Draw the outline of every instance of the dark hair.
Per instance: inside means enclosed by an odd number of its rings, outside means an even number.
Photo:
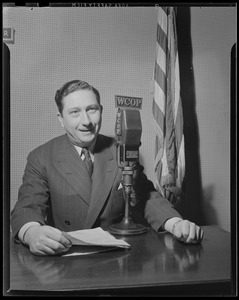
[[[63,98],[70,94],[71,93],[78,90],[84,90],[84,89],[92,91],[95,95],[98,102],[100,105],[100,96],[99,91],[89,84],[87,82],[79,80],[74,80],[64,84],[60,89],[56,91],[55,97],[55,101],[57,106],[60,113],[62,113],[63,108],[63,104],[62,102]]]

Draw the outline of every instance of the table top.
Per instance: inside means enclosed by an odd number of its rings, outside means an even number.
[[[130,250],[117,250],[88,255],[63,257],[57,256],[42,257],[33,255],[24,245],[14,243],[11,238],[10,247],[10,290],[16,292],[25,291],[36,291],[41,292],[46,291],[59,292],[59,294],[71,292],[82,294],[130,294],[157,294],[161,292],[183,294],[187,292],[191,294],[203,292],[207,293],[216,291],[226,293],[230,286],[231,274],[231,247],[230,234],[216,226],[204,226],[204,238],[201,245],[187,245],[175,240],[171,234],[165,232],[157,233],[149,228],[147,233],[122,238],[132,246]],[[121,235],[116,237],[122,239]]]

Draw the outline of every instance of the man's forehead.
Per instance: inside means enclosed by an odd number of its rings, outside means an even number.
[[[86,105],[98,104],[98,102],[95,93],[90,90],[77,90],[64,97],[63,100],[65,106],[77,105],[88,106]]]

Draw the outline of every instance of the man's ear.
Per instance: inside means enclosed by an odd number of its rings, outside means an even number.
[[[104,106],[100,105],[101,113],[103,112],[103,107]]]
[[[64,128],[63,120],[62,116],[60,112],[58,112],[57,115],[59,121],[62,127]]]

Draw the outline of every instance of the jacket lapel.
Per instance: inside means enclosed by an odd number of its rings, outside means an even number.
[[[54,164],[56,168],[65,179],[80,196],[83,200],[83,201],[89,205],[90,201],[91,192],[92,184],[91,180],[82,160],[81,159],[77,151],[73,145],[66,136],[62,141],[61,145],[59,146],[54,160]]]
[[[114,157],[112,153],[110,148],[105,147],[105,149],[96,151],[94,154],[94,170],[92,176],[92,191],[90,205],[87,216],[85,224],[85,228],[89,228],[93,225],[99,214],[103,206],[112,187],[113,182],[117,173],[118,168]],[[101,136],[99,136],[97,141],[102,143]]]

